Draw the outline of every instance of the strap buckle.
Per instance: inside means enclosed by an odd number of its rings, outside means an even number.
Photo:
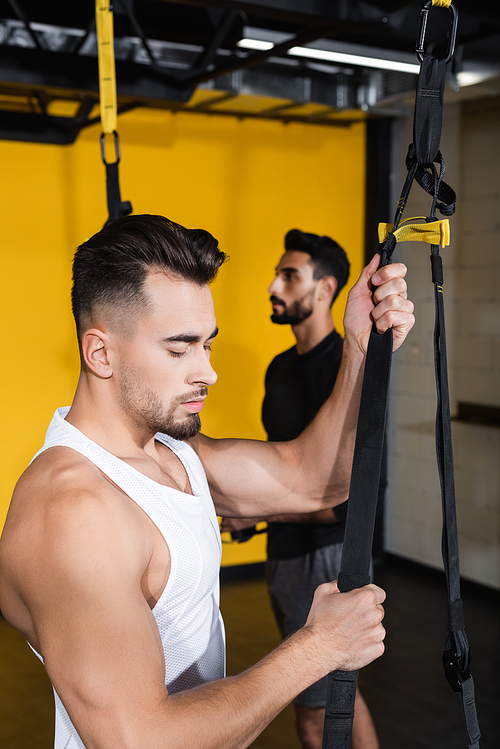
[[[465,670],[460,670],[459,661],[457,654],[453,649],[448,649],[443,652],[442,660],[446,678],[454,692],[461,693],[462,691],[462,683],[471,677],[469,664]]]
[[[106,134],[103,132],[100,137],[101,155],[103,163],[107,166],[110,164],[114,163],[118,164],[120,162],[121,156],[119,137],[118,133],[115,129],[113,132],[114,139],[115,157],[115,162],[108,162],[106,158]]]
[[[425,4],[421,11],[420,22],[416,50],[416,56],[421,64],[424,57],[425,37],[429,12],[432,5],[432,0],[428,0]],[[454,54],[455,48],[458,24],[458,13],[454,5],[451,3],[448,8],[451,14],[450,36],[447,53],[445,60],[446,64],[450,62]]]

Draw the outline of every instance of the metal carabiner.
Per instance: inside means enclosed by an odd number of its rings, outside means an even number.
[[[422,63],[424,56],[424,47],[428,16],[431,6],[433,5],[432,0],[428,0],[425,4],[421,11],[420,21],[417,44],[415,49],[418,60]],[[452,16],[451,21],[449,44],[445,61],[448,64],[454,55],[458,23],[458,11],[452,3],[447,7]]]
[[[101,155],[103,163],[107,166],[111,163],[119,163],[121,158],[119,136],[117,131],[113,131],[115,152],[116,157],[115,162],[108,162],[106,158],[106,134],[102,132],[100,139],[101,151]]]

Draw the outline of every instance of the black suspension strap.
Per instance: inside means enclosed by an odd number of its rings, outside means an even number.
[[[117,131],[113,131],[115,154],[115,161],[108,162],[106,156],[105,132],[103,132],[100,139],[102,160],[105,166],[106,174],[106,183],[108,214],[108,219],[105,224],[105,226],[118,218],[128,215],[132,212],[132,205],[130,201],[122,201],[120,192],[119,175],[118,167],[121,157],[119,138]]]
[[[455,496],[451,426],[447,369],[447,357],[444,306],[442,261],[439,252],[439,246],[432,245],[431,250],[432,279],[434,287],[436,318],[434,336],[434,351],[437,399],[436,430],[436,451],[441,490],[443,519],[442,536],[442,555],[447,583],[448,601],[448,633],[443,654],[443,664],[446,677],[453,690],[458,695],[464,715],[465,725],[470,749],[479,749],[480,732],[476,709],[474,683],[470,668],[470,651],[465,629],[465,623],[460,588],[459,556]]]
[[[369,340],[361,395],[344,537],[341,565],[338,581],[340,592],[347,592],[369,583],[372,546],[381,469],[393,344],[392,328],[380,335],[373,325]],[[329,674],[323,738],[323,749],[350,749],[358,671],[336,671]],[[387,239],[382,250],[381,266],[391,263],[391,258],[396,242],[392,237]]]
[[[421,64],[416,96],[414,127],[414,142],[410,145],[406,162],[408,172],[397,207],[394,224],[380,225],[381,266],[390,263],[397,242],[405,240],[424,241],[431,244],[432,279],[435,289],[436,319],[434,341],[437,399],[436,434],[436,450],[441,489],[443,516],[442,551],[448,591],[448,631],[443,658],[446,678],[459,697],[463,709],[469,749],[479,749],[480,734],[475,705],[474,684],[470,671],[470,656],[460,595],[460,580],[446,351],[442,261],[438,248],[449,243],[449,220],[436,220],[436,208],[446,217],[455,213],[455,192],[444,182],[445,164],[439,148],[443,115],[443,100],[446,66],[453,56],[457,28],[458,14],[450,0],[428,0],[423,9],[416,52]],[[366,360],[352,470],[342,558],[338,584],[341,592],[347,592],[368,583],[385,425],[392,354],[392,330],[380,336],[374,326],[371,332]],[[350,749],[352,728],[358,672],[337,672],[329,675],[323,741],[323,749]],[[438,59],[425,56],[424,47],[427,18],[431,5],[446,7],[451,13],[450,40],[446,59]],[[431,210],[424,223],[408,223],[401,220],[414,179],[432,198]]]
[[[97,39],[98,47],[100,106],[102,131],[100,139],[102,161],[105,165],[108,214],[108,219],[105,226],[115,220],[132,212],[132,204],[128,201],[122,201],[121,197],[119,181],[120,144],[117,129],[117,105],[113,23],[112,5],[109,0],[96,0],[95,5]],[[115,161],[108,161],[106,154],[106,139],[107,135],[112,135],[115,153]]]

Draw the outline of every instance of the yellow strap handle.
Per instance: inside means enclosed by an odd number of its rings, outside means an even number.
[[[432,0],[432,4],[433,6],[444,7],[449,8],[452,2],[452,0]]]
[[[450,244],[450,234],[449,219],[438,220],[431,223],[406,223],[417,221],[426,217],[415,217],[406,219],[394,233],[397,242],[404,241],[420,241],[432,244],[439,245],[444,248]],[[384,242],[393,229],[394,224],[388,224],[380,223],[378,227],[378,235],[380,244]]]
[[[110,0],[95,0],[95,5],[98,54],[101,125],[103,134],[113,133],[117,128],[117,106],[113,24],[113,14],[110,8]]]

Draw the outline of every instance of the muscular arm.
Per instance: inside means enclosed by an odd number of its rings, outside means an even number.
[[[83,483],[74,474],[66,488],[55,479],[50,485],[50,494],[35,489],[34,495],[16,497],[2,546],[2,607],[12,623],[24,632],[43,657],[49,676],[87,749],[144,749],[185,749],[187,744],[202,749],[244,749],[298,693],[334,668],[356,669],[383,653],[383,591],[374,586],[340,595],[334,583],[320,586],[307,625],[255,666],[240,675],[217,681],[180,694],[169,695],[165,686],[164,655],[156,623],[141,586],[153,551],[142,528],[137,529],[137,516],[131,500],[111,486],[102,487],[89,475]]]
[[[246,440],[213,440],[201,435],[198,440],[198,451],[205,468],[218,515],[233,517],[261,517],[278,514],[314,512],[338,504],[347,498],[364,361],[360,354],[344,355],[333,393],[321,409],[318,415],[297,440],[283,443]]]
[[[227,517],[254,517],[315,512],[339,504],[347,498],[366,349],[373,321],[380,333],[393,326],[394,346],[399,347],[413,325],[413,304],[406,299],[405,268],[399,264],[387,266],[376,273],[378,260],[376,255],[350,292],[344,322],[346,334],[343,359],[333,392],[311,424],[296,440],[284,443],[243,440],[214,440],[200,435],[195,445],[204,464],[218,514]],[[372,294],[371,277],[378,287]]]

